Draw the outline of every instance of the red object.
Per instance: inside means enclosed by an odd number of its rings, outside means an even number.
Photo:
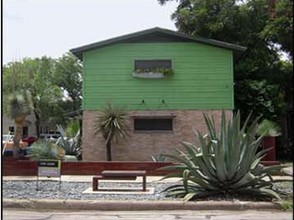
[[[264,138],[263,136],[262,144],[262,148],[265,149],[271,149],[268,151],[267,152],[266,156],[261,160],[266,161],[276,161],[276,137],[272,136],[265,136]]]
[[[33,136],[29,136],[27,137],[22,139],[23,142],[27,142],[28,144],[29,145],[30,145],[35,142],[38,138]]]

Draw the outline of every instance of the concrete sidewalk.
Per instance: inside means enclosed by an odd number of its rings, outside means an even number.
[[[61,177],[61,181],[68,182],[92,182],[92,179],[94,175],[62,175]],[[3,180],[5,181],[10,180],[14,181],[33,180],[31,181],[37,180],[37,176],[3,176]],[[162,176],[147,176],[146,179],[147,183],[150,183],[159,181],[164,177]],[[118,182],[141,182],[140,177],[135,180],[130,180],[132,181],[126,180],[103,180],[109,182],[113,181]],[[175,182],[179,180],[180,179],[175,178],[171,178],[169,179],[165,179],[160,182]],[[55,178],[51,177],[53,178],[51,179],[57,179]]]
[[[92,182],[92,179],[94,175],[62,175],[61,177],[61,181],[68,182]],[[2,180],[7,181],[9,180],[14,181],[18,181],[29,180],[33,181],[37,180],[37,176],[3,176]],[[177,178],[172,178],[161,180],[164,176],[147,176],[146,179],[147,183],[158,182],[158,181],[163,182],[176,182],[180,180]],[[113,181],[118,182],[141,182],[140,177],[135,180],[130,180],[132,181],[126,180],[103,180],[109,182]],[[274,179],[286,179],[293,180],[293,176],[273,176]],[[289,169],[288,173],[292,175],[292,170]],[[51,177],[53,178],[51,179],[57,179],[55,178]],[[47,179],[50,180],[50,178]]]
[[[48,219],[53,220],[80,220],[84,219],[91,220],[156,220],[175,220],[179,219],[184,220],[250,220],[260,220],[264,219],[269,220],[292,220],[293,216],[292,212],[285,212],[273,210],[259,211],[252,210],[244,211],[229,211],[223,210],[219,211],[215,210],[204,211],[196,210],[178,210],[158,211],[154,210],[146,211],[83,211],[76,210],[72,211],[44,210],[34,210],[5,209],[3,212],[3,220],[27,219],[34,220]]]

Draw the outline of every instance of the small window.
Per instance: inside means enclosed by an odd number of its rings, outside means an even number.
[[[158,69],[163,68],[168,69],[172,69],[172,64],[171,60],[135,60],[135,71],[139,69]]]
[[[134,121],[134,130],[137,131],[172,131],[173,129],[173,119],[171,118],[135,118]]]

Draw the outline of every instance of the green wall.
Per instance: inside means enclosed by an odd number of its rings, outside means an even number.
[[[117,104],[123,105],[131,110],[166,109],[233,109],[233,76],[232,51],[224,49],[196,43],[120,43],[85,52],[83,55],[84,65],[83,86],[83,110],[95,110],[105,106],[108,101]],[[134,59],[172,59],[174,74],[171,78],[157,79],[139,79],[132,76],[134,68]],[[160,104],[163,98],[165,101],[166,105]],[[145,101],[145,105],[140,104],[142,99]]]

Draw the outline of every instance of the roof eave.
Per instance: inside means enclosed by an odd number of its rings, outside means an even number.
[[[109,45],[114,43],[118,43],[122,41],[130,39],[151,33],[155,32],[159,32],[168,34],[179,37],[184,39],[188,39],[192,41],[201,43],[218,47],[232,50],[235,52],[243,52],[248,48],[241,46],[224,42],[200,37],[195,37],[182,33],[166,29],[164,29],[156,27],[156,28],[149,29],[129,34],[113,38],[107,40],[101,41],[83,46],[71,49],[70,52],[71,52],[81,60],[83,60],[83,53],[90,50]]]

